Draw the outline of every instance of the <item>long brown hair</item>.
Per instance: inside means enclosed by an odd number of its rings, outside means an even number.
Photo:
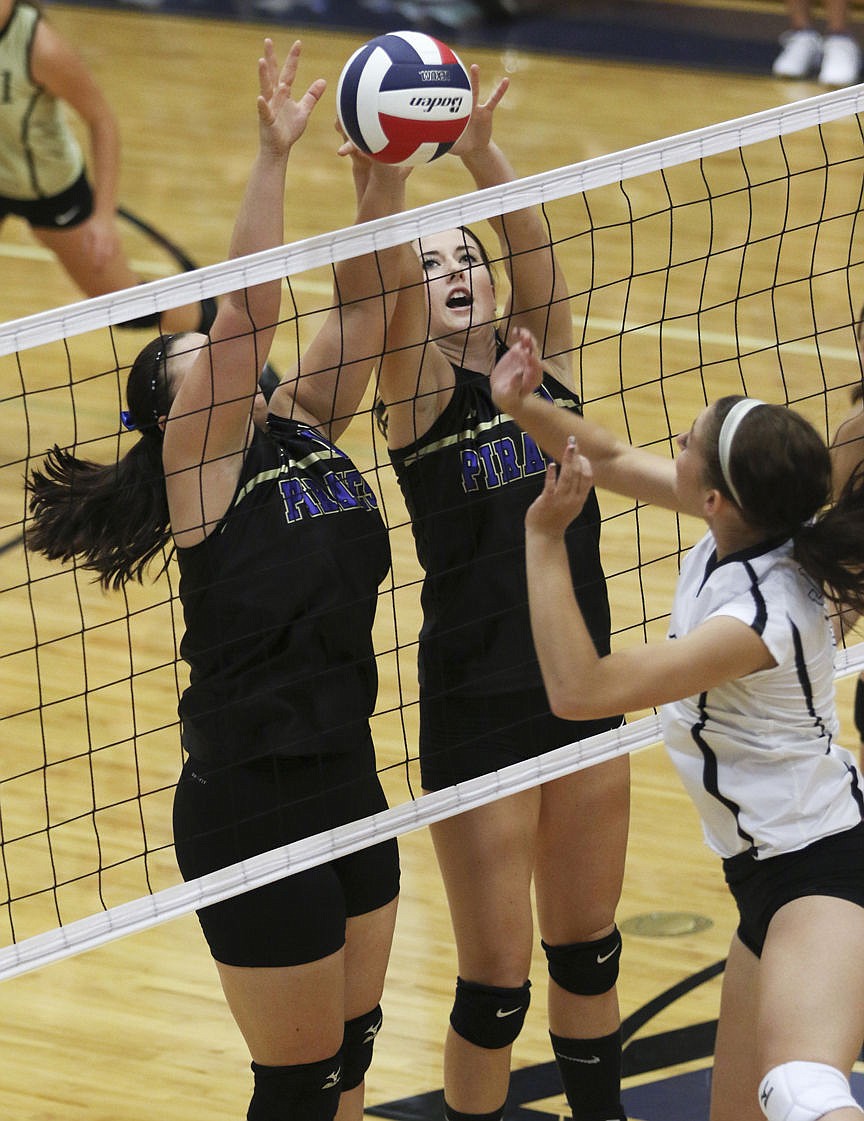
[[[25,483],[29,496],[30,521],[25,533],[26,547],[53,560],[77,561],[83,568],[94,571],[104,589],[117,589],[131,579],[142,581],[151,561],[172,539],[162,459],[162,430],[158,419],[170,410],[170,393],[166,370],[168,348],[174,336],[153,340],[139,353],[128,375],[126,390],[128,409],[123,415],[123,424],[137,433],[137,440],[116,463],[104,465],[81,459],[56,445],[48,452],[41,468],[33,468]]]

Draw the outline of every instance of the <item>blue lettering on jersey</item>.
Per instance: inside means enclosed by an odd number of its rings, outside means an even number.
[[[325,478],[325,482],[331,494],[333,494],[341,508],[355,508],[358,504],[358,498],[339,477],[335,472],[329,472]],[[346,473],[346,479],[351,473]]]
[[[321,478],[303,475],[280,480],[278,484],[285,504],[286,518],[289,523],[295,523],[305,517],[316,517],[354,509],[376,510],[378,505],[375,494],[359,471],[353,466],[342,471],[329,471]],[[298,434],[312,442],[326,448],[333,458],[347,460],[348,456],[316,430],[309,428],[298,429]]]
[[[315,517],[358,508],[372,510],[377,508],[376,496],[357,469],[351,469],[343,472],[330,472],[321,480],[305,477],[293,477],[281,480],[279,485],[285,506],[286,516],[289,523],[297,522],[304,517]]]
[[[551,460],[547,459],[533,439],[526,432],[523,436],[523,454],[524,472],[526,476],[544,473]]]
[[[461,451],[461,461],[463,477],[463,486],[466,493],[470,493],[479,489],[478,481],[482,468],[481,462],[479,457],[472,447]]]
[[[342,477],[345,485],[357,502],[366,509],[373,510],[378,508],[377,497],[365,479],[358,470],[353,469],[344,473]]]
[[[545,472],[548,461],[532,438],[526,433],[522,433],[521,443],[511,435],[501,437],[461,450],[461,463],[463,486],[466,493],[495,489],[503,485]]]
[[[502,470],[502,478],[505,483],[522,477],[522,471],[519,463],[516,446],[512,438],[508,437],[500,441],[497,448]]]

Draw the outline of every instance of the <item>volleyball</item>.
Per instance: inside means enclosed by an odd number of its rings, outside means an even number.
[[[415,165],[429,162],[445,154],[464,132],[471,115],[472,95],[469,75],[459,58],[446,44],[428,35],[413,31],[395,31],[372,39],[354,53],[344,66],[337,86],[337,113],[344,133],[357,147],[374,159],[386,163]]]

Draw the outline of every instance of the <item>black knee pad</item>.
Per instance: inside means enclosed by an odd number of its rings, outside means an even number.
[[[338,1053],[330,1059],[313,1063],[285,1066],[265,1066],[252,1062],[255,1084],[247,1114],[247,1121],[332,1121],[337,1111],[342,1088],[341,1073],[341,1057]]]
[[[576,995],[590,996],[603,994],[614,987],[618,976],[622,941],[617,926],[609,935],[596,941],[569,944],[560,946],[550,946],[545,941],[541,943],[547,956],[549,975],[563,989]]]
[[[489,1049],[497,1049],[511,1045],[520,1033],[530,1002],[530,980],[518,988],[497,987],[464,981],[461,977],[457,979],[455,998],[449,1022],[456,1033],[474,1045]]]
[[[359,1085],[363,1080],[372,1060],[375,1039],[382,1025],[383,1017],[380,1004],[371,1011],[345,1023],[342,1051],[342,1092],[349,1091]]]

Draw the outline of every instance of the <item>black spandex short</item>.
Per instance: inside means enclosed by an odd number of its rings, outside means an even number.
[[[760,957],[771,920],[778,910],[795,899],[818,895],[840,898],[864,907],[864,822],[853,828],[821,839],[801,850],[782,854],[759,861],[746,852],[723,861],[725,877],[738,907],[740,921],[737,932],[740,939],[756,956]]]
[[[78,179],[67,189],[55,196],[33,200],[18,200],[0,196],[0,221],[10,214],[23,218],[32,227],[51,229],[70,229],[81,224],[90,217],[93,211],[93,195],[86,173],[82,172]]]
[[[351,753],[307,757],[269,758],[220,770],[187,758],[174,797],[174,831],[176,855],[182,875],[187,881],[249,857],[386,809],[386,801],[375,771],[374,751],[371,742]],[[378,909],[393,900],[399,892],[399,861],[396,840],[388,840],[199,910],[198,918],[214,958],[224,964],[260,967],[297,965],[327,957],[344,945],[346,919]]]
[[[540,688],[522,693],[479,696],[448,694],[433,698],[421,697],[419,748],[422,786],[431,792],[494,771],[621,725],[621,716],[589,721],[568,721],[557,718],[550,712],[545,690]]]

